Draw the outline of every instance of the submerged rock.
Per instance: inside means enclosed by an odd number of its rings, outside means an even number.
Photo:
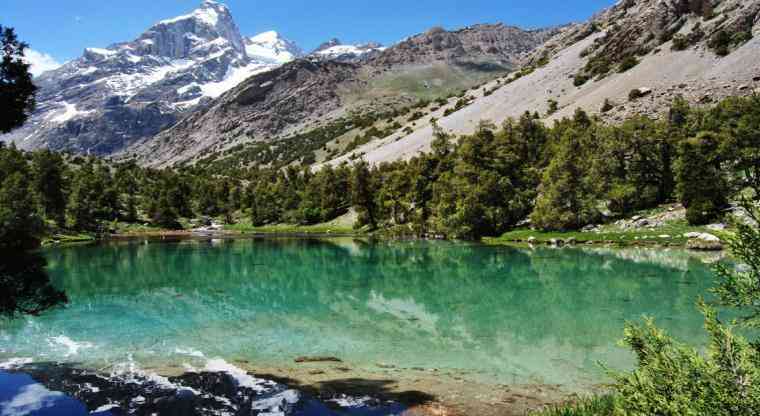
[[[301,356],[303,357],[298,357],[293,360],[297,363],[302,363],[323,362],[342,362],[342,360],[336,357],[328,356]]]

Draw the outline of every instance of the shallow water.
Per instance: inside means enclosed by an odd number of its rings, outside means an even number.
[[[38,317],[0,323],[0,362],[14,358],[71,363],[90,368],[204,368],[212,358],[249,361],[254,367],[291,366],[297,356],[337,356],[356,368],[377,368],[378,363],[403,368],[419,368],[455,371],[477,381],[509,384],[546,383],[579,390],[604,380],[598,361],[619,369],[632,366],[632,356],[617,345],[625,321],[650,315],[679,339],[698,344],[704,341],[701,318],[693,303],[713,284],[709,269],[702,261],[678,250],[523,249],[443,242],[399,242],[372,244],[357,240],[258,239],[172,242],[134,242],[51,249],[45,252],[55,284],[67,292],[71,304]]]

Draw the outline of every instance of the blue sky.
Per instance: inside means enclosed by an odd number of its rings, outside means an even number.
[[[476,23],[499,22],[530,28],[584,20],[597,11],[614,3],[613,0],[378,0],[221,0],[228,5],[243,35],[251,36],[267,30],[277,30],[284,36],[295,41],[306,50],[312,49],[325,40],[336,37],[347,43],[374,41],[389,44],[433,26],[441,26],[451,29]],[[202,0],[2,0],[3,4],[0,16],[0,25],[15,27],[20,37],[36,51],[60,62],[78,57],[85,47],[104,47],[114,42],[131,40],[157,21],[189,12],[200,4]]]

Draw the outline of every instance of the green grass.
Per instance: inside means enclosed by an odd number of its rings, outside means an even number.
[[[92,242],[96,240],[95,236],[89,234],[79,233],[77,234],[57,234],[53,236],[48,236],[42,240],[42,245],[47,246],[57,244],[87,243]]]
[[[684,246],[688,240],[683,234],[694,232],[704,232],[723,237],[730,233],[712,231],[702,227],[689,226],[684,219],[667,223],[660,227],[652,229],[645,228],[628,230],[622,230],[612,225],[601,226],[599,232],[582,232],[578,231],[556,232],[548,232],[525,229],[519,229],[508,232],[500,237],[486,239],[485,241],[491,244],[528,242],[529,238],[534,238],[536,243],[547,243],[553,239],[560,239],[565,240],[573,238],[580,244],[614,244],[623,246],[644,245],[661,245]]]
[[[614,397],[609,395],[599,396],[581,399],[575,404],[554,407],[538,412],[531,413],[530,416],[611,416],[614,411]]]
[[[224,226],[224,230],[238,232],[244,234],[304,234],[323,235],[327,234],[346,235],[356,235],[362,233],[356,230],[346,221],[342,217],[330,222],[320,224],[312,225],[279,224],[263,226],[253,226],[249,219],[243,219],[234,224]]]

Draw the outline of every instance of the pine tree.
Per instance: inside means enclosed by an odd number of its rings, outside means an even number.
[[[98,215],[100,194],[102,190],[99,186],[91,163],[87,163],[81,167],[74,177],[70,194],[67,206],[67,213],[69,225],[76,230],[91,231],[96,231],[98,224]]]
[[[34,109],[36,88],[32,81],[32,76],[29,71],[30,65],[25,62],[24,55],[27,45],[19,41],[13,28],[4,28],[0,25],[0,45],[2,56],[0,64],[0,115],[0,133],[7,133],[23,124]]]
[[[0,251],[9,250],[26,250],[36,248],[39,244],[39,238],[43,231],[43,225],[37,210],[26,171],[20,171],[11,174],[4,179],[0,185]]]
[[[727,204],[729,187],[721,168],[720,159],[717,151],[720,140],[719,135],[709,132],[701,132],[696,136],[681,143],[681,150],[679,159],[676,164],[677,192],[679,199],[686,209],[686,217],[690,224],[695,225],[707,224],[718,216],[722,208]]]
[[[351,185],[352,191],[352,203],[359,215],[357,226],[367,225],[370,230],[376,230],[378,226],[377,219],[377,207],[375,197],[375,187],[369,165],[366,161],[361,160],[354,166]]]
[[[48,218],[55,220],[59,227],[65,226],[66,195],[65,194],[68,184],[66,183],[65,164],[60,154],[46,150],[42,150],[34,153],[33,160],[33,170],[32,174],[35,191],[41,203],[43,211]]]
[[[546,230],[572,230],[580,228],[596,219],[598,215],[595,205],[595,197],[592,186],[588,183],[586,161],[581,142],[583,134],[572,128],[565,131],[559,144],[559,148],[543,175],[538,197],[531,218],[532,223],[539,228]]]

